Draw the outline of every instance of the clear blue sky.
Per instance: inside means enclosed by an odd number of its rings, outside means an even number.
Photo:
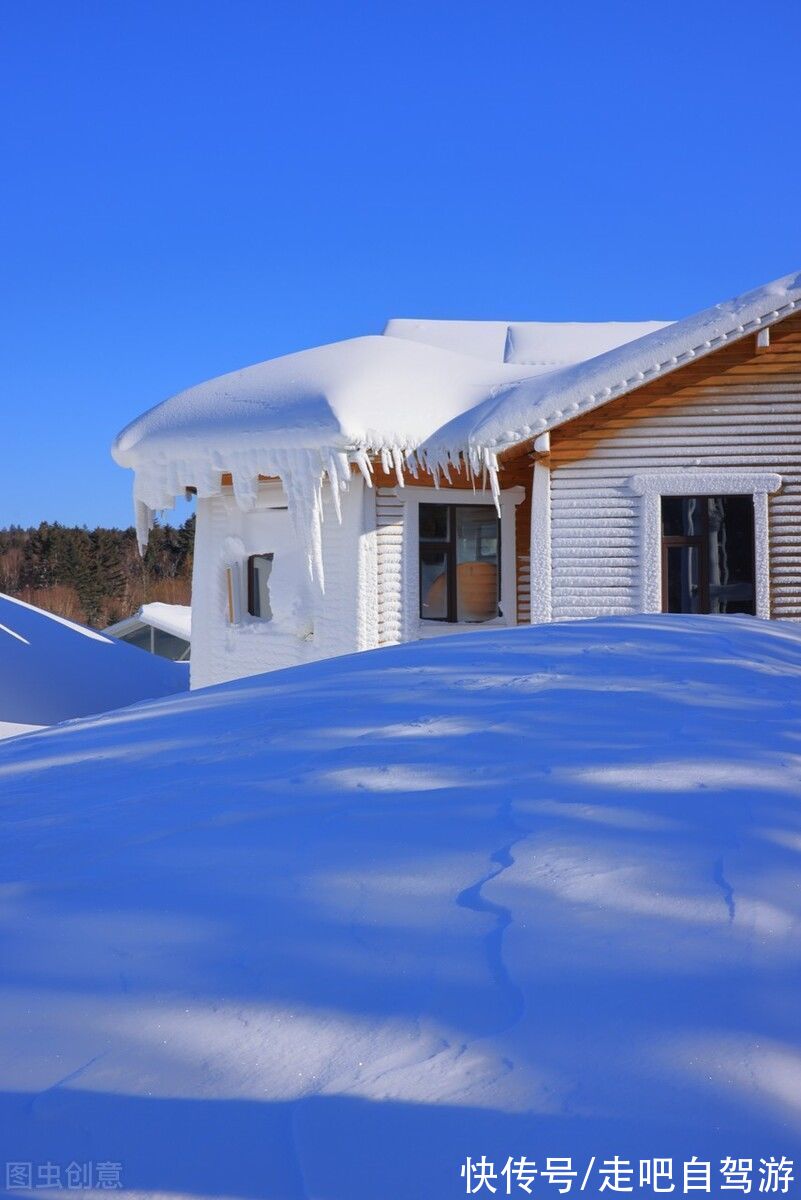
[[[801,91],[801,5],[795,0],[772,3],[503,1],[360,2],[5,0],[0,41],[2,247],[1,336],[3,476],[1,524],[48,521],[129,524],[131,478],[109,460],[108,444],[123,423],[178,389],[230,369],[320,342],[380,330],[389,316],[549,319],[670,318],[801,267]]]

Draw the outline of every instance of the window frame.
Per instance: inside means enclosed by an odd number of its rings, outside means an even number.
[[[783,478],[779,473],[718,468],[703,470],[684,468],[665,471],[654,470],[629,476],[626,482],[626,491],[640,499],[639,527],[640,579],[640,612],[657,614],[662,612],[661,497],[693,495],[751,495],[754,503],[754,550],[756,562],[755,601],[757,618],[769,619],[771,615],[769,509],[769,497],[783,488]]]
[[[701,532],[697,534],[684,534],[666,535],[661,532],[661,572],[662,612],[671,615],[668,605],[668,550],[672,547],[696,547],[698,551],[699,575],[699,607],[697,615],[727,615],[711,613],[709,576],[710,544],[709,501],[744,494],[722,491],[714,493],[686,493],[679,496],[660,496],[660,529],[663,529],[663,500],[674,499],[703,501],[700,511],[701,519]],[[751,569],[752,615],[757,615],[757,576],[756,531],[757,521],[754,495],[745,493],[751,501]]]
[[[457,570],[457,526],[456,513],[458,509],[466,507],[485,508],[491,511],[497,523],[496,600],[496,612],[491,621],[502,614],[502,520],[493,504],[477,501],[466,504],[444,503],[434,500],[421,500],[418,505],[417,517],[418,619],[427,623],[477,625],[489,623],[458,621]],[[447,598],[446,613],[444,617],[423,616],[423,586],[422,553],[424,547],[444,550],[446,561],[446,592]],[[420,510],[423,505],[445,509],[447,513],[447,538],[423,538],[420,529]]]

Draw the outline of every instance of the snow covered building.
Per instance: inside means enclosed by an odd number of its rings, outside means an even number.
[[[676,322],[577,324],[392,320],[381,336],[362,337],[278,358],[193,387],[155,407],[123,430],[114,444],[115,460],[133,470],[139,539],[146,541],[153,514],[189,490],[197,495],[191,670],[193,687],[309,660],[464,628],[641,612],[738,612],[801,619],[801,274],[794,274]]]
[[[189,606],[159,602],[150,602],[141,606],[136,613],[110,625],[103,631],[108,635],[156,655],[173,661],[184,662],[189,661],[191,634],[191,610]]]

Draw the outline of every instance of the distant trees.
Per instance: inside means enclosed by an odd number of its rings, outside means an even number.
[[[154,600],[190,604],[194,516],[180,526],[158,525],[153,529],[145,557],[139,557],[134,528],[121,529],[74,527],[44,522],[35,528],[25,529],[14,526],[0,530],[0,591],[66,617],[100,628],[136,611],[143,603]]]

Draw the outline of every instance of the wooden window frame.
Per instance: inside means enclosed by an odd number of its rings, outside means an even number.
[[[698,551],[699,575],[699,606],[698,615],[709,615],[709,588],[708,553],[704,554],[704,548],[708,549],[708,536],[702,535],[685,536],[677,535],[666,536],[662,535],[662,613],[670,613],[668,606],[668,573],[669,549],[674,547],[685,548],[696,547]]]
[[[500,614],[502,591],[502,524],[501,519],[493,505],[480,502],[465,504],[442,503],[427,500],[420,503],[432,507],[447,509],[448,534],[447,538],[439,539],[424,538],[420,533],[418,519],[418,613],[420,621],[453,624],[482,624],[487,622],[459,622],[458,617],[457,576],[457,554],[456,513],[458,509],[466,507],[486,508],[492,511],[497,522],[497,586],[496,615]],[[424,547],[444,550],[446,559],[446,570],[447,600],[446,615],[442,617],[423,616],[423,586],[422,551]]]

